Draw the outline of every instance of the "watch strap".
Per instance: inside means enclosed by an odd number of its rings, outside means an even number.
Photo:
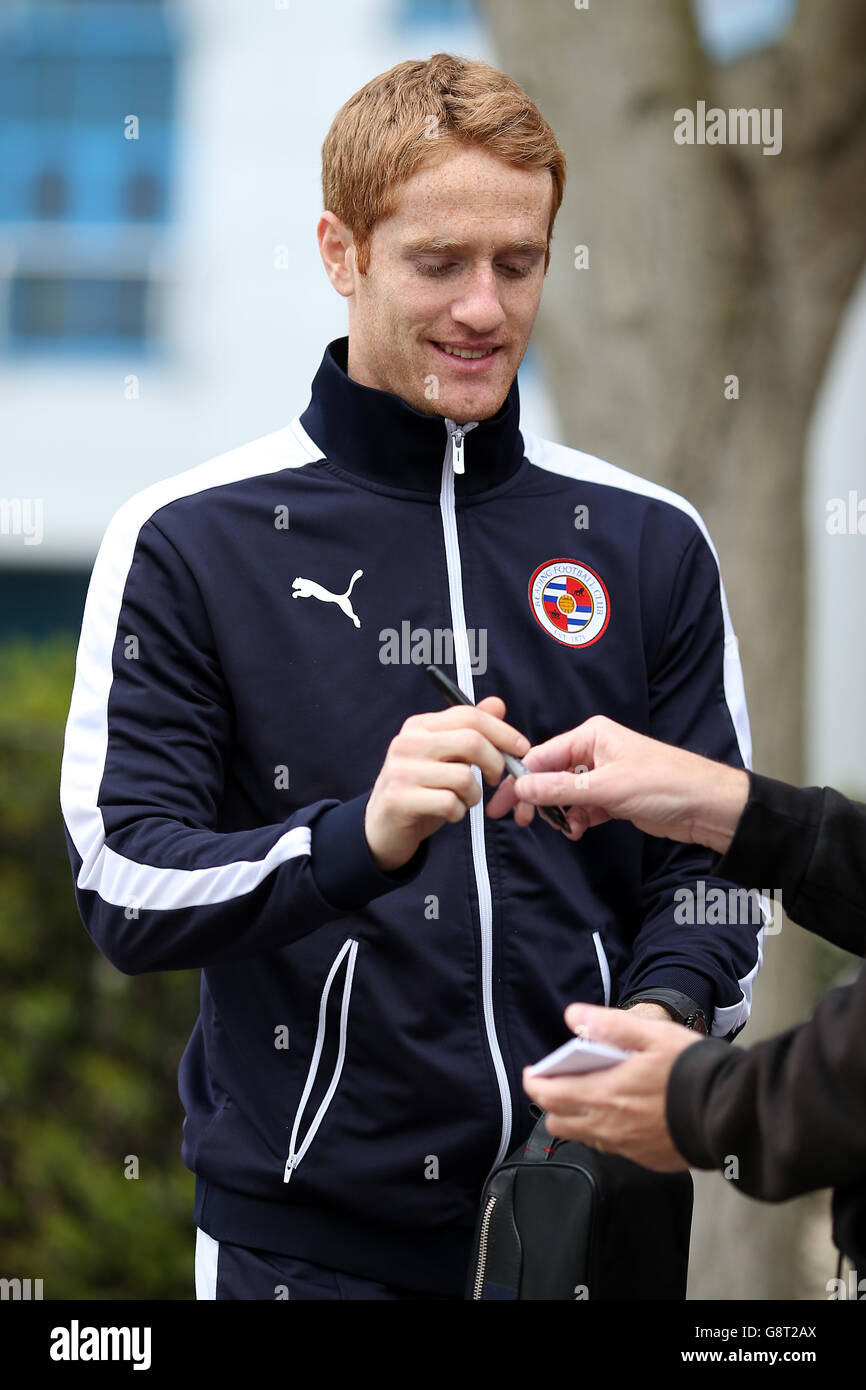
[[[617,1006],[623,1009],[628,1009],[640,1002],[650,1002],[659,1004],[666,1009],[674,1020],[685,1026],[705,1033],[709,1032],[706,1015],[701,1007],[694,999],[680,991],[659,987],[651,987],[629,997]]]

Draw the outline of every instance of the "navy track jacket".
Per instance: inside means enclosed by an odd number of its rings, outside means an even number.
[[[715,552],[699,515],[680,497],[584,453],[520,432],[517,380],[495,417],[462,427],[348,378],[346,337],[328,345],[306,410],[287,427],[138,493],[113,516],[97,556],[86,603],[63,757],[61,802],[79,910],[94,943],[121,972],[201,969],[200,1013],[179,1067],[184,1162],[196,1175],[195,1222],[216,1239],[278,1251],[425,1292],[461,1295],[481,1185],[492,1166],[527,1134],[533,1122],[520,1071],[566,1039],[562,1010],[572,1000],[615,1004],[651,985],[682,990],[703,1006],[715,1036],[732,1038],[746,1023],[764,924],[682,925],[676,892],[729,886],[712,876],[713,852],[644,836],[625,821],[605,824],[574,845],[537,817],[530,828],[485,819],[482,805],[426,840],[405,870],[387,875],[374,866],[363,832],[364,807],[391,740],[409,715],[444,707],[423,669],[430,660],[445,665],[470,696],[502,695],[509,719],[536,744],[600,712],[637,730],[741,767],[751,758],[741,673]]]

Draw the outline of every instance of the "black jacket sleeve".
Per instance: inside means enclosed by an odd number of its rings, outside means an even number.
[[[234,701],[204,596],[188,562],[150,514],[141,520],[151,489],[130,499],[114,516],[103,539],[88,590],[62,759],[60,801],[78,908],[86,928],[104,955],[123,973],[199,968],[278,949],[405,883],[424,865],[425,845],[398,874],[383,873],[374,862],[363,831],[367,793],[345,803],[328,797],[290,811],[283,820],[255,814],[244,828],[226,827],[222,818],[224,787],[234,765]]]
[[[790,919],[817,935],[857,955],[866,956],[866,805],[849,800],[831,788],[799,788],[750,772],[750,795],[727,853],[715,865],[712,872],[746,887],[781,889],[783,905]]]
[[[827,991],[808,1021],[746,1050],[711,1039],[685,1050],[674,1065],[667,1090],[667,1118],[674,1144],[694,1168],[730,1168],[744,1193],[773,1202],[814,1189],[862,1182],[866,1160],[866,968],[853,985]],[[733,840],[715,871],[745,887],[780,888],[788,917],[829,940],[863,956],[866,937],[866,806],[850,801],[831,789],[789,787],[772,779],[750,774],[750,795]]]

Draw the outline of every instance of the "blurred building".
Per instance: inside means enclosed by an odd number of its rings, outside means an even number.
[[[314,230],[321,211],[320,146],[338,106],[374,74],[405,58],[446,48],[493,57],[472,5],[462,0],[337,0],[326,7],[278,0],[40,0],[29,4],[9,0],[0,11],[0,446],[5,523],[0,538],[0,631],[78,627],[89,571],[104,529],[116,507],[138,489],[286,424],[308,402],[310,383],[327,342],[347,331],[346,305],[329,284],[319,257]],[[530,351],[520,372],[526,424],[545,433],[556,432],[555,419]]]
[[[409,56],[424,57],[440,49],[496,61],[479,9],[466,0],[239,0],[3,0],[0,10],[0,634],[77,630],[95,551],[112,512],[135,491],[288,423],[307,404],[310,382],[328,340],[347,332],[346,306],[327,281],[314,237],[320,210],[320,145],[338,106],[372,76]],[[866,356],[866,291],[841,335],[816,416],[806,517],[811,557],[811,709],[814,777],[850,785],[851,768],[866,768],[866,731],[858,731],[859,693],[866,681],[866,646],[857,630],[866,536],[829,537],[825,529],[825,500],[857,488],[864,499],[862,364]],[[693,0],[706,49],[720,62],[770,42],[791,19],[797,0]],[[541,435],[561,438],[552,402],[531,349],[520,372],[524,421]]]

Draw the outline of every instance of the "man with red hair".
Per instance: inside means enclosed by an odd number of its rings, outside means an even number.
[[[600,460],[520,430],[517,377],[539,306],[566,164],[548,124],[517,83],[487,65],[438,54],[378,76],[340,109],[323,146],[322,264],[349,311],[349,335],[327,346],[307,408],[283,429],[139,494],[112,519],[93,572],[67,733],[61,796],[80,912],[99,947],[121,970],[201,969],[201,1012],[180,1065],[185,1162],[196,1173],[197,1287],[200,1298],[460,1298],[483,1179],[532,1125],[521,1068],[558,1044],[569,999],[619,1004],[731,1038],[745,1025],[760,954],[761,921],[684,934],[674,921],[674,892],[711,874],[704,850],[649,841],[629,825],[605,827],[588,855],[547,824],[522,835],[512,821],[484,822],[481,778],[496,786],[511,755],[594,711],[740,767],[750,758],[742,679],[715,552],[700,518],[684,499]],[[423,667],[445,663],[477,708],[442,709]]]

